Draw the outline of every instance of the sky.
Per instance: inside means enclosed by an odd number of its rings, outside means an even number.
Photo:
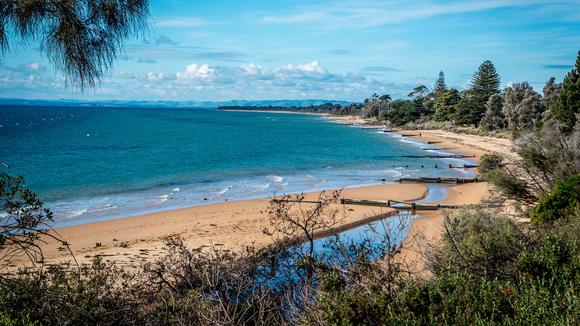
[[[10,51],[0,58],[0,98],[110,100],[222,101],[236,99],[260,100],[281,99],[318,99],[360,101],[374,93],[389,94],[395,98],[402,98],[417,85],[432,86],[439,72],[444,71],[448,85],[461,90],[468,88],[473,74],[482,61],[491,60],[502,77],[502,87],[515,82],[527,81],[540,92],[546,80],[553,76],[560,82],[572,67],[580,46],[580,0],[548,1],[539,0],[413,1],[392,0],[325,1],[279,0],[227,1],[151,0],[151,25],[142,37],[129,39],[114,66],[101,80],[97,87],[83,92],[67,83],[62,73],[54,69],[35,42],[22,42],[12,36]]]

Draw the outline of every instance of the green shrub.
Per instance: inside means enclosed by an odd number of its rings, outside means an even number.
[[[390,107],[382,113],[382,119],[386,120],[395,126],[401,126],[417,119],[421,116],[423,108],[417,103],[415,101],[405,100],[396,100],[390,103]]]
[[[432,256],[431,267],[435,273],[444,273],[448,271],[467,271],[473,275],[504,279],[514,279],[516,274],[515,265],[517,258],[525,246],[526,240],[521,231],[513,220],[480,210],[462,210],[445,219],[445,231],[443,235],[443,242],[441,246],[433,251]]]
[[[539,203],[534,208],[532,212],[532,221],[535,223],[544,223],[558,220],[570,215],[577,209],[580,202],[580,175],[576,175],[565,180],[557,182],[548,194],[542,197]]]
[[[536,197],[526,180],[518,178],[515,175],[504,169],[495,169],[483,174],[484,179],[488,181],[503,195],[508,198],[513,199],[519,202],[527,204],[534,204],[536,201]]]
[[[500,154],[496,153],[492,153],[494,154],[485,154],[481,157],[478,170],[479,170],[479,173],[483,175],[496,169],[498,169],[502,167],[503,158]]]
[[[426,279],[419,279],[399,274],[394,281],[394,286],[389,287],[380,273],[359,275],[345,283],[333,272],[328,275],[333,281],[321,288],[315,304],[305,312],[307,324],[358,325],[421,325],[440,324],[463,325],[574,325],[579,323],[580,300],[577,294],[580,284],[580,272],[578,219],[542,228],[526,229],[510,219],[479,210],[456,212],[447,224],[442,247],[429,255],[429,259],[436,262],[432,276]]]

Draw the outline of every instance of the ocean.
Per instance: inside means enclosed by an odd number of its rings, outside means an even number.
[[[56,107],[0,107],[0,161],[8,165],[0,167],[0,172],[24,176],[27,186],[38,194],[55,214],[55,228],[212,203],[328,189],[374,185],[408,176],[442,176],[459,177],[472,176],[468,170],[444,168],[449,164],[463,164],[464,160],[452,159],[438,160],[400,157],[406,155],[423,155],[430,152],[422,149],[432,146],[380,131],[338,124],[318,115],[253,112],[229,112],[210,109],[171,109]]]

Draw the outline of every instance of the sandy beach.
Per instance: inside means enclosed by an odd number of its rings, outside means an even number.
[[[272,238],[264,234],[263,229],[267,226],[267,217],[264,211],[269,203],[269,198],[253,200],[235,201],[175,210],[57,229],[57,233],[68,242],[77,260],[81,263],[88,263],[96,256],[127,266],[137,266],[144,261],[162,254],[165,239],[172,235],[180,235],[191,248],[215,245],[235,250],[247,246],[263,246],[272,242]],[[459,134],[438,130],[405,130],[406,134],[417,134],[416,139],[423,142],[432,141],[438,142],[436,146],[453,152],[476,157],[474,161],[487,152],[500,152],[505,155],[511,155],[511,140],[480,136]],[[418,245],[419,237],[425,241],[437,241],[443,225],[443,211],[437,211],[422,215],[413,222],[402,253],[406,260],[417,266],[422,266]],[[342,194],[342,198],[377,200],[389,199],[410,201],[420,199],[427,193],[426,185],[419,184],[386,184],[377,186],[345,189]],[[344,229],[360,225],[371,220],[394,214],[395,210],[388,208],[342,205],[337,205],[344,215],[338,228]],[[453,185],[448,188],[448,196],[443,203],[456,204],[477,204],[488,195],[488,185],[484,182],[471,184]],[[49,241],[42,247],[47,264],[73,261],[71,255],[56,243]],[[366,125],[366,120],[348,117],[329,117],[340,123]],[[318,193],[307,193],[307,199],[315,199]],[[11,267],[20,267],[27,264],[24,260]]]
[[[220,245],[233,249],[254,245],[263,246],[271,243],[273,239],[262,232],[267,225],[267,215],[263,212],[269,204],[269,199],[259,199],[206,205],[107,221],[57,229],[58,234],[68,242],[79,263],[88,263],[96,256],[102,256],[104,259],[135,266],[142,260],[160,255],[166,237],[179,234],[190,248],[198,248],[203,246]],[[345,189],[341,196],[353,199],[361,199],[382,200],[386,199],[401,200],[416,200],[423,197],[428,189],[422,184],[388,184],[368,187]],[[338,228],[347,228],[357,226],[374,218],[382,217],[394,213],[394,209],[363,206],[337,205],[344,217]],[[46,263],[72,262],[72,257],[56,243],[50,241],[43,247]],[[315,200],[319,193],[306,193],[306,199]]]

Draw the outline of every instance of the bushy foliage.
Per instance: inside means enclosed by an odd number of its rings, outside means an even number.
[[[415,120],[421,117],[422,111],[421,104],[414,101],[406,100],[395,100],[390,103],[389,107],[383,114],[383,118],[391,123],[396,126],[400,126]]]
[[[366,274],[354,282],[346,282],[334,272],[327,273],[330,286],[323,287],[318,296],[317,304],[309,309],[306,315],[309,323],[350,325],[359,324],[400,324],[413,325],[436,324],[533,324],[551,325],[574,324],[579,321],[577,313],[580,308],[580,301],[575,292],[579,285],[580,267],[579,259],[577,224],[571,225],[567,224],[548,229],[524,229],[512,220],[481,211],[461,211],[449,218],[442,246],[429,256],[433,263],[433,275],[427,279],[413,279],[400,274],[394,280],[394,285],[388,289],[375,272]]]
[[[461,99],[460,95],[458,90],[452,88],[448,90],[443,92],[435,101],[434,106],[435,112],[434,119],[437,121],[450,121],[454,119],[456,110]]]
[[[21,323],[51,325],[117,325],[121,324],[186,325],[199,325],[280,324],[283,319],[280,293],[261,285],[257,280],[264,280],[268,274],[261,275],[259,269],[263,256],[256,252],[239,254],[216,248],[205,251],[188,249],[179,238],[169,238],[166,253],[157,260],[145,265],[141,271],[126,272],[97,258],[91,265],[72,270],[62,266],[52,267],[40,274],[24,274],[0,278],[0,318]]]
[[[384,95],[380,96],[375,93],[369,98],[365,99],[362,105],[361,114],[362,118],[378,118],[384,110],[388,108],[391,97],[388,95]]]
[[[514,84],[510,87],[506,87],[504,91],[503,98],[502,109],[507,121],[507,126],[515,135],[523,130],[529,130],[540,122],[542,117],[542,113],[545,111],[545,107],[542,101],[542,97],[537,93],[533,89],[527,82]]]
[[[579,208],[580,200],[580,175],[575,175],[565,180],[559,181],[553,187],[550,192],[542,197],[539,202],[532,211],[532,221],[536,223],[541,223],[553,221],[561,219],[571,215]]]
[[[558,100],[552,110],[553,115],[560,121],[567,130],[571,130],[574,126],[577,119],[576,115],[580,112],[580,52],[579,50],[575,68],[568,73],[563,82]]]
[[[483,177],[489,181],[500,193],[509,198],[529,206],[533,206],[544,196],[549,193],[555,183],[580,173],[580,131],[576,130],[570,135],[565,134],[557,127],[557,123],[552,120],[546,120],[541,129],[534,132],[530,132],[520,137],[517,141],[517,154],[521,157],[508,165],[504,164],[500,167],[493,169],[487,168],[480,170]]]
[[[43,207],[43,203],[36,194],[26,187],[22,177],[14,177],[4,173],[0,173],[0,269],[4,268],[12,263],[13,260],[20,257],[27,257],[32,264],[43,264],[42,252],[39,246],[42,237],[51,238],[67,246],[66,242],[57,236],[59,235],[47,232],[50,228],[48,223],[52,221],[53,213],[49,210]]]
[[[461,93],[461,99],[457,105],[457,110],[455,111],[454,120],[455,123],[461,125],[476,125],[480,122],[484,115],[485,111],[485,103],[487,102],[481,100],[475,93],[470,90],[468,90]]]
[[[443,245],[435,250],[432,254],[435,258],[431,263],[434,273],[442,273],[449,270],[458,271],[465,271],[474,276],[513,280],[515,276],[515,265],[517,258],[527,243],[522,231],[513,220],[497,216],[489,212],[476,210],[477,211],[460,211],[450,216],[445,219],[445,230],[443,234]]]
[[[547,110],[552,110],[556,104],[560,95],[562,89],[562,85],[555,82],[556,79],[554,77],[550,77],[543,88],[543,102]]]
[[[133,300],[128,286],[130,279],[119,270],[97,259],[91,266],[85,266],[78,271],[66,269],[66,266],[53,266],[43,273],[36,275],[23,274],[12,278],[3,278],[0,283],[2,296],[0,310],[15,320],[23,320],[28,319],[50,325],[97,324],[130,323],[138,309],[138,302]]]
[[[488,130],[493,130],[504,129],[506,126],[506,119],[503,113],[502,109],[503,107],[502,102],[502,98],[500,95],[494,94],[489,99],[486,104],[485,108],[486,108],[485,114],[480,124],[481,128]]]
[[[217,248],[187,249],[179,237],[170,238],[166,245],[166,253],[137,272],[125,272],[98,259],[90,266],[83,266],[79,271],[53,267],[41,274],[27,274],[0,278],[0,320],[8,324],[85,325],[147,324],[228,325],[251,324],[324,324],[356,325],[403,324],[413,325],[436,324],[539,324],[548,325],[577,324],[579,320],[580,300],[576,292],[580,286],[579,217],[576,212],[549,226],[527,228],[510,219],[481,210],[461,210],[446,218],[442,244],[427,251],[431,276],[427,278],[416,278],[406,273],[405,266],[398,260],[388,236],[377,245],[377,238],[359,245],[332,244],[329,252],[338,256],[338,261],[311,256],[312,275],[308,275],[308,282],[299,281],[305,276],[290,268],[291,278],[282,277],[272,263],[283,261],[285,250],[248,251],[237,253]]]
[[[487,173],[500,168],[503,166],[503,158],[500,154],[496,153],[491,153],[493,154],[484,154],[480,159],[478,170],[481,175],[485,175]]]
[[[111,65],[129,36],[138,35],[145,29],[149,15],[149,2],[145,0],[87,0],[65,1],[39,0],[32,1],[10,0],[2,0],[0,4],[0,55],[8,49],[8,39],[12,34],[25,41],[40,41],[42,49],[50,61],[58,68],[63,70],[69,81],[75,82],[82,88],[89,86],[94,86],[96,82]]]

